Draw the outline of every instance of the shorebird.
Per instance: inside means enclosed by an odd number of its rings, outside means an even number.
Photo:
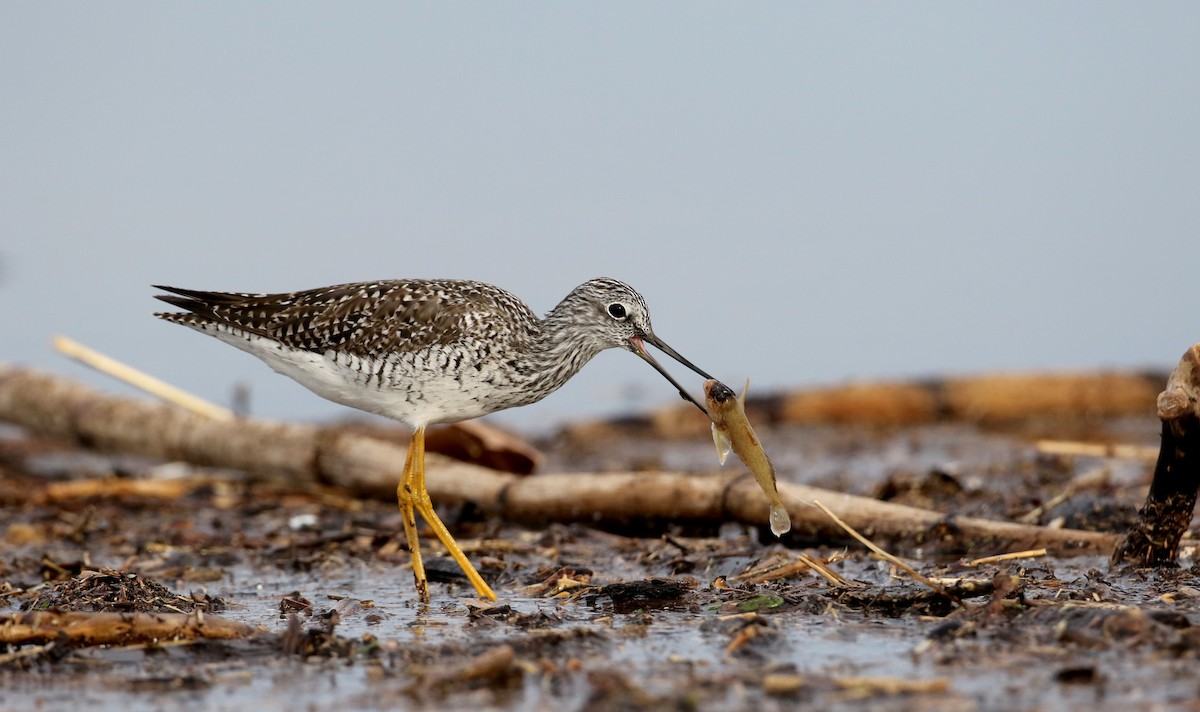
[[[274,369],[328,400],[401,421],[414,430],[397,491],[418,594],[423,603],[430,598],[418,542],[415,512],[419,512],[482,597],[495,601],[497,595],[475,569],[433,509],[425,484],[424,444],[427,425],[455,422],[539,401],[564,384],[603,349],[624,348],[646,361],[668,380],[685,399],[707,412],[646,350],[649,343],[706,379],[712,378],[654,335],[646,302],[636,290],[616,279],[598,278],[579,285],[542,319],[512,293],[485,283],[462,280],[400,280],[354,283],[283,294],[229,293],[154,286],[171,294],[155,296],[185,312],[155,313],[157,317],[195,329],[252,354]]]

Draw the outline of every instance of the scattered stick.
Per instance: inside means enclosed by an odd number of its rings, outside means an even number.
[[[255,628],[243,623],[197,612],[189,614],[125,612],[70,612],[39,611],[0,615],[0,643],[16,644],[47,643],[64,639],[75,645],[124,645],[138,643],[149,643],[183,639],[192,640],[199,638],[228,639],[248,637],[258,632]]]
[[[1152,461],[1157,457],[1159,450],[1153,447],[1127,444],[1113,444],[1091,443],[1076,441],[1052,440],[1045,439],[1037,441],[1035,447],[1038,454],[1126,459]]]
[[[17,660],[25,658],[35,658],[49,651],[55,646],[52,642],[45,645],[26,646],[19,648],[13,652],[0,655],[0,668]]]
[[[1200,344],[1196,344],[1186,352],[1168,379],[1166,388],[1157,398],[1158,415],[1162,423],[1162,440],[1149,492],[1136,522],[1118,545],[1112,555],[1113,564],[1125,561],[1141,566],[1162,566],[1174,564],[1177,559],[1180,540],[1192,521],[1200,480]]]
[[[160,404],[102,394],[69,380],[0,364],[0,419],[91,448],[245,471],[254,477],[285,480],[292,486],[321,483],[358,495],[394,501],[399,472],[406,455],[405,447],[332,428],[249,419],[218,421]],[[767,505],[753,478],[744,473],[705,475],[671,472],[564,473],[519,477],[428,454],[426,484],[436,504],[471,503],[484,512],[528,524],[580,521],[612,525],[627,522],[740,522],[762,526],[767,520]],[[1056,555],[1087,555],[1111,552],[1116,539],[1112,534],[1040,527],[968,517],[950,517],[942,513],[793,483],[780,483],[779,489],[793,523],[792,537],[818,541],[841,538],[844,532],[806,503],[819,498],[856,530],[920,545],[948,538],[990,551],[1045,548]]]
[[[1101,486],[1107,482],[1111,475],[1109,467],[1099,467],[1077,476],[1070,481],[1059,494],[1035,507],[1025,514],[1017,518],[1018,522],[1029,524],[1037,524],[1045,512],[1049,511],[1066,501],[1083,489]]]
[[[831,677],[829,682],[856,697],[865,697],[874,695],[937,694],[947,692],[950,688],[949,680],[945,678],[937,678],[929,680],[917,680],[902,678],[864,677]],[[762,683],[763,691],[769,695],[792,695],[815,682],[801,675],[786,673],[773,673],[764,676]]]
[[[729,576],[725,579],[731,583],[744,583],[755,584],[783,577],[807,569],[807,563],[797,566],[795,561],[785,555],[772,558],[766,562],[750,568],[739,574]],[[779,571],[791,569],[788,574],[778,574]]]
[[[934,694],[947,692],[950,687],[949,680],[945,678],[938,678],[927,680],[918,680],[903,678],[866,677],[833,677],[832,682],[841,688],[870,695],[875,694],[895,695],[900,694]]]
[[[63,481],[47,483],[34,497],[35,501],[43,503],[50,503],[76,499],[83,499],[135,497],[152,499],[175,500],[183,497],[195,491],[225,481],[209,476],[192,476],[172,479],[125,479],[113,477]]]
[[[972,567],[1018,559],[1043,557],[1047,555],[1047,550],[1043,548],[1041,549],[1020,551],[983,557],[963,562],[963,565]]]
[[[414,691],[420,688],[435,688],[459,686],[473,681],[490,679],[497,680],[519,671],[516,665],[515,651],[511,645],[503,644],[487,650],[472,658],[449,669],[439,666],[413,670],[419,679],[410,686],[409,691]]]
[[[761,623],[762,619],[757,613],[753,613],[752,617],[745,618],[746,624],[736,631],[723,651],[728,655],[737,652],[759,636],[762,631]]]
[[[87,347],[65,336],[54,336],[53,345],[59,352],[99,371],[142,390],[167,402],[203,416],[217,420],[227,421],[235,418],[234,413],[228,409],[218,406]]]
[[[827,580],[831,585],[839,587],[858,586],[857,582],[850,581],[831,569],[818,557],[814,557],[802,552],[798,552],[793,559],[785,559],[781,561],[771,561],[734,576],[730,576],[727,580],[734,583],[757,584],[790,577],[806,570],[811,570]]]
[[[911,578],[959,605],[959,600],[945,589],[911,567],[906,563],[881,548],[852,528],[818,500],[814,500],[812,504],[820,509],[840,527],[874,553],[905,571]]]
[[[828,567],[828,561],[823,561],[817,557],[813,557],[802,552],[797,555],[798,563],[805,563],[817,573],[824,578],[833,586],[842,587],[859,587],[863,585],[858,582],[847,579]]]

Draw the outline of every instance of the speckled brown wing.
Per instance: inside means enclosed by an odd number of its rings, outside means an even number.
[[[185,324],[200,321],[221,325],[275,340],[292,348],[321,352],[331,349],[359,356],[374,356],[400,350],[415,351],[428,346],[454,343],[464,339],[468,315],[481,306],[477,301],[488,296],[477,289],[452,286],[435,280],[354,283],[284,294],[259,294],[212,292],[157,286],[174,295],[157,295],[161,300],[186,310],[189,314],[159,315]]]

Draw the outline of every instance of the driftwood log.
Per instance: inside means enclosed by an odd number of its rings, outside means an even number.
[[[87,447],[242,470],[255,475],[337,486],[357,494],[392,499],[406,452],[401,446],[334,429],[249,419],[218,422],[170,406],[102,394],[66,379],[0,365],[0,419]],[[767,521],[768,505],[749,473],[705,475],[665,472],[553,474],[519,477],[431,455],[427,459],[427,486],[434,501],[445,504],[469,502],[487,513],[518,522],[579,521],[597,523],[696,521],[718,522],[732,520],[759,526]],[[867,535],[923,542],[950,536],[977,552],[1044,548],[1057,555],[1111,553],[1115,535],[961,517],[792,483],[780,483],[779,489],[791,517],[794,532],[809,539],[842,538],[842,530],[808,502],[818,500],[854,528]]]
[[[1173,565],[1177,559],[1180,540],[1192,522],[1200,481],[1200,343],[1187,351],[1167,381],[1167,386],[1157,399],[1158,415],[1162,422],[1162,436],[1159,453],[1147,498],[1139,513],[1138,520],[1117,546],[1112,557],[1113,563],[1127,562],[1143,566]]]

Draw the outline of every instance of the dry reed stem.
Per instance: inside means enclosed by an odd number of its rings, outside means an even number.
[[[847,524],[818,500],[813,500],[812,504],[818,508],[824,513],[842,529],[873,552],[902,569],[913,579],[956,604],[962,604],[959,600],[940,586],[914,569],[904,562],[875,544]]]
[[[1035,448],[1039,454],[1127,459],[1153,461],[1158,457],[1159,447],[1120,444],[1086,443],[1088,442],[1044,439],[1037,441]]]
[[[1047,550],[1043,548],[1039,549],[1020,551],[983,557],[963,562],[963,565],[973,567],[1017,559],[1042,557],[1047,555]]]
[[[58,335],[53,338],[53,345],[59,352],[92,368],[170,403],[206,417],[223,421],[232,420],[236,417],[232,411],[209,402],[75,341],[66,336]]]

